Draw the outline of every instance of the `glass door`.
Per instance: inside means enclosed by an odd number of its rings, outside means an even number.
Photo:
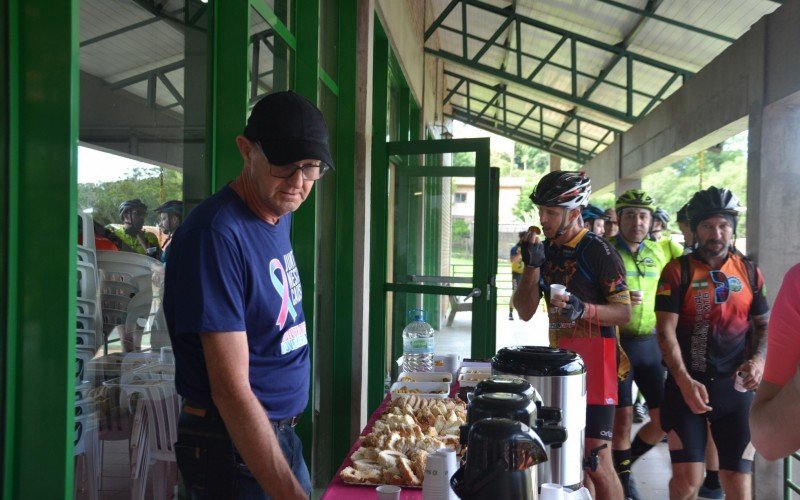
[[[459,354],[465,358],[487,358],[495,353],[497,239],[497,213],[500,171],[489,167],[489,138],[472,139],[409,141],[387,143],[389,178],[387,249],[387,269],[385,286],[387,355],[394,361],[402,355],[402,330],[409,320],[408,310],[420,308],[426,312],[426,320],[436,329],[436,354]]]

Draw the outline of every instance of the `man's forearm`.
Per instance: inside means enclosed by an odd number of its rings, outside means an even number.
[[[540,268],[526,267],[513,298],[514,305],[520,318],[526,321],[530,319],[535,313],[538,307],[540,296],[539,284]]]
[[[306,494],[295,477],[281,450],[278,440],[263,408],[253,393],[246,394],[214,395],[214,402],[220,413],[233,442],[248,467],[263,489],[273,498],[304,498]]]
[[[800,420],[800,405],[796,404],[800,396],[800,375],[797,374],[782,387],[764,381],[757,391],[750,415],[750,424],[753,444],[762,455],[769,460],[773,460],[783,457],[800,448],[800,433],[795,430],[799,428],[796,423]]]
[[[631,313],[631,309],[630,304],[616,303],[602,305],[592,304],[586,304],[587,309],[582,320],[596,324],[598,323],[602,326],[609,326],[624,325],[630,321]]]
[[[754,326],[754,332],[752,342],[753,350],[751,358],[759,357],[762,361],[766,360],[767,346],[768,314],[753,317],[752,318]]]
[[[685,367],[681,354],[680,347],[678,343],[675,331],[671,331],[667,328],[657,327],[657,338],[664,362],[673,378],[677,381],[688,376],[688,372]]]

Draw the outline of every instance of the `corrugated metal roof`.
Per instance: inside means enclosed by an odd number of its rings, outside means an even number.
[[[431,0],[436,18],[450,8],[437,27],[433,21],[425,30],[435,29],[440,45],[426,44],[427,51],[444,60],[448,100],[446,106],[452,116],[582,162],[613,142],[613,132],[626,130],[751,27],[754,22],[780,5],[775,0]],[[81,5],[81,70],[108,81],[112,88],[123,89],[150,101],[152,105],[182,112],[184,43],[183,0],[160,2],[117,0],[82,0]],[[255,96],[273,88],[272,58],[259,59],[258,84],[251,89]],[[262,51],[270,50],[269,26],[254,13],[251,17],[250,36],[261,35]]]
[[[433,45],[429,36],[425,51],[445,61],[449,116],[579,161],[585,161],[613,141],[613,131],[624,131],[660,103],[752,26],[759,19],[779,7],[779,1],[765,0],[432,0],[436,19],[425,30],[438,33],[439,47]],[[533,103],[543,108],[541,115]]]

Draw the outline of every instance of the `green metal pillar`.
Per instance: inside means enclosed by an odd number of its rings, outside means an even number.
[[[312,194],[293,215],[292,224],[292,241],[295,258],[300,264],[300,274],[304,298],[303,307],[307,325],[309,347],[312,353],[312,366],[316,365],[313,360],[314,346],[316,299],[316,277],[318,266],[316,258],[317,222],[317,198],[320,187],[318,182]],[[306,97],[314,103],[318,103],[319,83],[318,79],[319,41],[319,2],[303,2],[295,5],[296,46],[295,63],[292,73],[294,80],[291,88],[297,93]],[[307,463],[311,463],[312,440],[313,404],[309,404],[306,409],[305,416],[297,431],[304,444],[304,452]],[[314,383],[310,388],[309,401],[314,402]],[[312,381],[316,379],[312,374]]]
[[[63,498],[72,497],[74,416],[77,208],[78,70],[78,1],[10,0],[0,6],[3,51],[2,104],[2,159],[0,163],[0,224],[2,228],[0,255],[3,270],[1,318],[6,337],[3,358],[4,405],[2,498]]]
[[[383,384],[387,364],[386,355],[387,342],[386,331],[387,300],[384,289],[386,278],[386,256],[388,236],[387,226],[388,216],[386,199],[388,195],[388,167],[386,163],[387,107],[389,46],[388,39],[376,15],[375,25],[373,65],[372,140],[371,169],[371,188],[370,263],[368,381],[368,408],[377,408],[384,397]]]
[[[338,37],[339,42],[338,63],[338,85],[339,91],[337,125],[337,161],[335,177],[336,189],[336,239],[334,243],[336,262],[334,289],[335,306],[333,356],[333,390],[336,395],[332,402],[334,466],[346,457],[354,438],[350,432],[352,413],[353,362],[354,302],[354,266],[363,264],[355,262],[355,244],[350,225],[355,218],[355,197],[356,117],[355,113],[357,94],[356,77],[357,55],[357,31],[354,27],[358,17],[358,0],[339,0],[339,12]]]
[[[248,63],[249,2],[245,0],[235,0],[223,2],[219,0],[212,0],[211,36],[209,38],[209,66],[210,94],[207,127],[208,159],[207,166],[211,172],[207,178],[211,180],[210,192],[214,192],[238,176],[242,167],[242,160],[235,143],[235,137],[241,134],[246,124],[248,96],[247,90]]]

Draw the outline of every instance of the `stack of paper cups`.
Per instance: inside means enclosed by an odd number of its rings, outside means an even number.
[[[457,465],[456,454],[454,450],[446,448],[440,448],[437,452],[428,455],[423,482],[423,498],[426,500],[457,500],[458,498],[452,490],[450,486],[450,479],[457,469]]]
[[[541,485],[541,489],[539,497],[540,500],[564,500],[564,490],[560,484],[548,483],[544,483]]]

